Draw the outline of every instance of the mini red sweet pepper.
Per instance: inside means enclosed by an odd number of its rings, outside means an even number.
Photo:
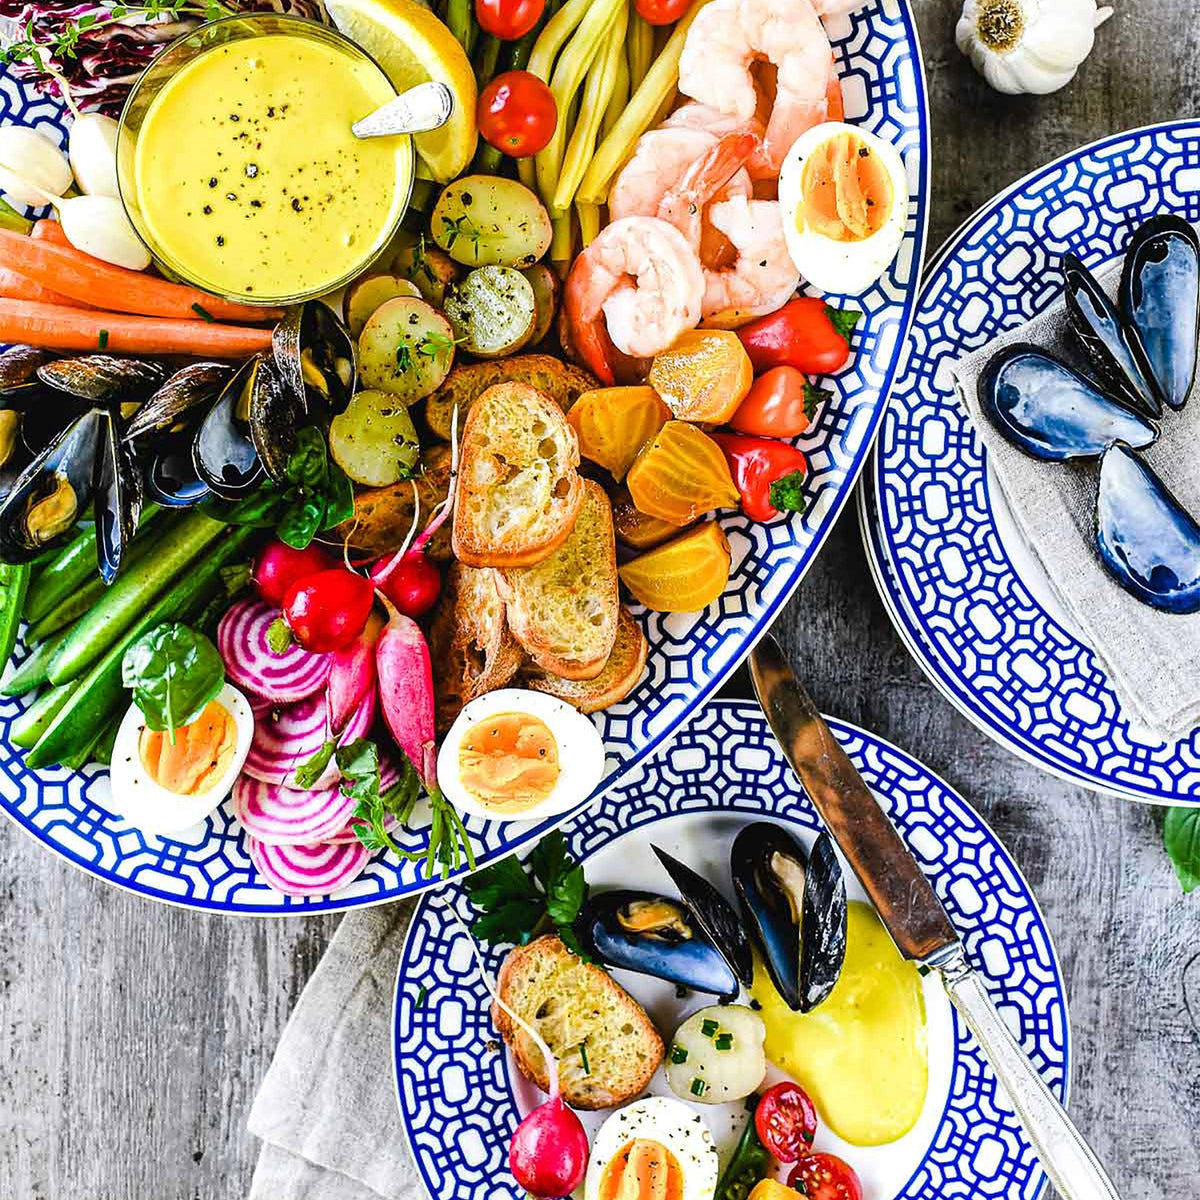
[[[709,435],[719,444],[727,460],[735,485],[739,491],[742,511],[754,521],[769,521],[782,512],[803,512],[806,506],[802,485],[808,470],[806,456],[798,449],[785,441],[737,434],[715,433]]]
[[[808,374],[829,374],[841,368],[849,358],[849,337],[863,314],[858,310],[833,308],[820,298],[800,297],[792,300],[775,312],[744,325],[737,331],[757,373],[777,366],[788,365]]]

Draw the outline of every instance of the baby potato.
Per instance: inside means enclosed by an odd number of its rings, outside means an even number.
[[[469,266],[499,265],[521,269],[531,267],[542,258],[550,247],[552,231],[549,215],[536,195],[518,181],[495,176],[471,175],[462,178],[447,186],[438,198],[430,218],[431,231],[436,244],[457,262]]]
[[[366,321],[358,341],[359,377],[365,388],[387,392],[409,405],[431,394],[445,379],[454,360],[455,336],[449,321],[424,300],[407,297],[397,297],[383,303]]]
[[[409,476],[420,459],[420,446],[412,420],[403,402],[391,393],[375,390],[365,390],[357,393],[344,411],[333,418],[329,430],[329,447],[334,459],[351,480],[369,487],[383,487]]]
[[[443,303],[447,289],[456,281],[459,272],[457,264],[443,251],[427,239],[406,237],[396,249],[391,259],[391,271],[406,278],[418,288],[420,295],[432,305],[439,306]]]
[[[762,1019],[745,1005],[709,1006],[691,1015],[677,1029],[667,1053],[665,1068],[668,1083],[674,1093],[685,1101],[714,1104],[743,1099],[760,1085],[766,1073],[764,1046],[766,1030]]]
[[[384,273],[370,273],[360,277],[347,288],[343,300],[343,316],[353,338],[358,338],[367,321],[382,304],[391,299],[404,296],[420,298],[422,294],[416,285],[409,279],[400,275]]]
[[[472,271],[447,296],[445,310],[457,336],[468,353],[484,358],[495,358],[513,354],[528,343],[536,328],[537,306],[533,286],[522,273],[507,267],[487,266]]]
[[[539,264],[520,272],[532,285],[536,306],[536,318],[534,330],[529,345],[536,345],[544,339],[553,325],[558,306],[561,286],[558,276],[547,265]]]

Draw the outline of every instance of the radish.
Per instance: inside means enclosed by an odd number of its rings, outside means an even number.
[[[328,653],[345,648],[362,633],[373,606],[375,591],[369,580],[342,566],[305,576],[288,589],[283,602],[284,619],[296,640],[304,649],[317,653]]]
[[[276,608],[281,608],[286,594],[291,587],[305,577],[335,567],[336,559],[315,543],[300,551],[277,540],[270,540],[257,557],[252,570],[252,580],[257,593],[264,602]]]
[[[529,1113],[518,1125],[510,1142],[509,1161],[510,1169],[519,1186],[538,1200],[558,1200],[571,1194],[583,1181],[588,1163],[589,1147],[586,1132],[578,1117],[561,1098],[557,1060],[539,1033],[505,1003],[485,967],[476,941],[447,902],[443,899],[439,902],[467,937],[484,986],[496,1004],[529,1036],[544,1057],[549,1081],[548,1099]]]
[[[413,619],[398,611],[384,595],[380,597],[390,617],[376,644],[375,654],[381,705],[385,721],[396,743],[413,765],[427,790],[436,789],[435,764],[435,725],[434,694],[430,653],[424,634]]]
[[[329,734],[335,741],[368,694],[375,691],[377,680],[375,650],[384,622],[377,614],[371,612],[363,632],[348,646],[332,654],[327,694]]]

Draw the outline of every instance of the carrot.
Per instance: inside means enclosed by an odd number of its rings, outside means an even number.
[[[15,272],[0,265],[0,297],[90,310],[92,306],[44,287]]]
[[[60,222],[56,220],[43,218],[34,223],[31,235],[36,240],[49,242],[60,246],[71,247],[67,239]]]
[[[280,319],[283,311],[272,308],[259,308],[227,301],[190,287],[105,263],[68,246],[59,245],[44,237],[40,239],[0,229],[0,259],[10,268],[44,286],[107,309],[149,316],[187,319],[206,315],[218,320],[256,322]]]
[[[271,330],[193,320],[175,320],[99,311],[11,299],[0,299],[0,343],[21,344],[50,349],[89,351],[100,349],[136,354],[187,355],[221,358],[244,358],[271,348]]]

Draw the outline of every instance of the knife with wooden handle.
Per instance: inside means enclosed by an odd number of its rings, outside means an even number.
[[[959,936],[920,867],[820,715],[773,637],[767,634],[750,654],[749,665],[756,695],[788,761],[871,900],[902,955],[941,974],[947,992],[1003,1086],[1051,1182],[1065,1200],[1120,1200],[1117,1192],[1095,1156],[1003,1022],[978,975],[968,963]]]

